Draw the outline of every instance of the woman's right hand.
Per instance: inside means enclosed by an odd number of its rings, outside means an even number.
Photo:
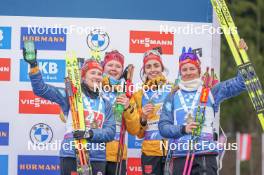
[[[142,109],[142,114],[143,112],[142,117],[143,120],[147,120],[148,119],[148,115],[154,110],[154,105],[151,103],[146,104]]]
[[[200,123],[195,122],[192,122],[188,123],[185,127],[185,131],[187,134],[191,134],[194,128],[195,130],[199,124]]]
[[[126,110],[129,106],[129,98],[124,94],[122,94],[120,95],[116,98],[116,103],[119,104],[123,105]]]

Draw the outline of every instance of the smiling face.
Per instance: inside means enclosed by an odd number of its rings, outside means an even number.
[[[123,71],[123,68],[121,63],[115,60],[113,60],[108,62],[107,62],[105,66],[104,67],[104,73],[105,73],[110,76],[116,79],[116,80],[120,79],[121,76]]]
[[[181,71],[181,79],[184,81],[188,81],[196,79],[200,77],[199,69],[193,64],[189,63],[187,63],[181,66],[181,68],[180,73]]]
[[[144,67],[144,72],[149,80],[153,79],[161,75],[162,75],[162,73],[163,69],[161,63],[159,61],[155,60],[150,60],[148,61],[147,61]]]
[[[98,69],[91,69],[87,71],[85,75],[85,81],[89,89],[93,91],[96,91],[97,88],[101,86],[100,85],[102,81],[102,72]]]

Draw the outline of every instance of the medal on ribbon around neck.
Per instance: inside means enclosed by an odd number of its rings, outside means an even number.
[[[95,113],[93,111],[89,111],[88,115],[85,120],[86,122],[86,127],[90,129],[95,129],[99,128],[97,121],[95,119]]]
[[[151,99],[149,100],[148,100],[147,104],[150,104],[154,107],[153,111],[148,114],[148,119],[152,119],[153,117],[154,115],[155,117],[155,112],[154,114],[155,109],[155,105],[152,99]]]
[[[153,99],[149,99],[147,102],[147,104],[152,104],[154,106],[155,105],[153,101]]]
[[[187,124],[188,124],[194,121],[194,118],[193,118],[191,113],[189,113],[185,116],[185,120]]]
[[[99,127],[97,122],[94,120],[91,122],[91,128],[93,129],[97,129]]]
[[[90,129],[92,128],[91,124],[93,120],[93,116],[91,115],[91,111],[90,113],[89,111],[88,116],[87,115],[85,119],[86,127]]]

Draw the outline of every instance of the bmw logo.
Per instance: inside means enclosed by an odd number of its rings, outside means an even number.
[[[89,34],[88,33],[87,40],[87,44],[88,46],[91,50],[95,50],[99,49],[100,51],[104,51],[108,46],[110,42],[110,39],[107,33],[101,30],[97,29],[93,31]]]
[[[53,133],[51,127],[49,125],[42,123],[37,123],[39,124],[36,124],[31,128],[30,133],[30,138],[33,143],[38,145],[39,144],[43,144],[50,143],[53,137]]]

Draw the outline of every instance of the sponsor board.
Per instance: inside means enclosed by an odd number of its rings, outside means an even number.
[[[58,114],[60,113],[60,109],[58,105],[55,103],[45,99],[37,96],[31,91],[19,91],[19,113],[26,114]]]
[[[166,34],[165,33],[161,33],[158,31],[130,31],[129,52],[132,53],[143,53],[155,47],[161,47],[162,49],[162,53],[164,54],[173,55],[174,41],[174,35],[170,33]]]
[[[128,158],[127,163],[127,175],[141,175],[142,173],[141,163],[141,159],[139,158]]]
[[[11,71],[11,59],[9,58],[0,58],[0,81],[10,81]]]
[[[21,27],[20,33],[21,31],[20,42],[20,48],[21,50],[24,46],[24,41],[26,40],[30,40],[34,41],[36,49],[39,50],[66,50],[66,33],[62,31],[66,29],[62,28],[58,28],[40,27]]]
[[[5,146],[8,146],[9,144],[9,123],[0,123],[0,147],[1,145]]]
[[[0,49],[11,49],[11,27],[0,27]]]
[[[6,155],[0,155],[0,175],[8,175],[8,156]]]
[[[60,173],[59,157],[55,156],[50,156],[30,155],[18,155],[18,165],[17,174],[20,175],[59,175]]]
[[[62,83],[64,82],[65,72],[65,60],[47,59],[38,59],[38,64],[39,70],[40,70],[42,75],[42,79],[46,82],[57,82]],[[22,59],[20,61],[20,81],[25,82],[26,82],[30,81],[28,73],[30,68],[29,64],[27,63]]]

